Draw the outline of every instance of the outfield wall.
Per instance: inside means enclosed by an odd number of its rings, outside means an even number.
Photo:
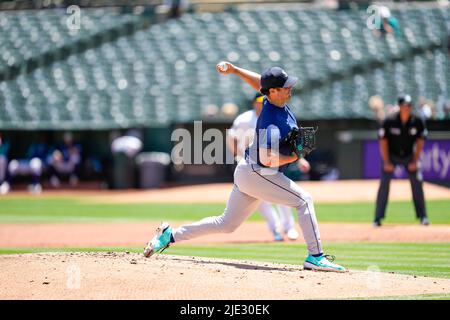
[[[318,126],[319,130],[317,134],[317,149],[306,158],[312,163],[313,170],[309,176],[303,175],[294,167],[287,173],[293,180],[319,180],[324,177],[333,178],[332,170],[337,169],[340,179],[352,179],[375,178],[379,165],[376,153],[376,136],[377,122],[369,120],[331,120],[303,121],[298,122],[304,126]],[[111,184],[114,163],[110,148],[111,143],[110,136],[111,131],[105,130],[96,131],[74,131],[75,140],[80,142],[83,148],[84,172],[81,180],[103,180]],[[214,182],[231,182],[234,169],[234,165],[228,164],[197,164],[173,167],[169,167],[167,177],[169,184],[190,184]],[[450,127],[450,120],[442,121],[428,121],[427,125],[430,132],[425,149],[427,167],[433,166],[433,173],[424,175],[426,180],[450,180],[448,170],[441,179],[439,169],[447,165],[439,158],[445,153],[444,158],[449,155]],[[171,141],[171,133],[178,128],[185,128],[191,133],[194,140],[193,123],[186,123],[158,128],[146,128],[142,130],[144,143],[143,152],[161,152],[170,153],[176,142]],[[23,157],[29,144],[39,136],[43,131],[3,131],[5,138],[11,140],[10,159]],[[206,122],[202,124],[203,132],[213,127],[224,133],[231,125],[231,119],[229,123],[217,122]],[[46,131],[51,143],[58,143],[61,139],[62,131]],[[440,141],[437,161],[435,160],[436,144],[432,144],[436,139]],[[101,165],[101,172],[96,172],[93,167],[95,161]],[[203,141],[203,148],[208,145],[209,141]],[[370,162],[364,159],[371,156]],[[133,173],[138,177],[138,172]]]

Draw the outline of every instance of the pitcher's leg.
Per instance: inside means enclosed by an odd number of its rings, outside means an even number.
[[[270,202],[294,207],[298,213],[300,226],[303,232],[303,236],[308,248],[309,253],[315,255],[322,253],[322,249],[319,230],[311,197],[306,191],[301,188],[293,181],[288,178],[283,174],[279,172],[276,173],[264,174],[263,170],[259,170],[252,167],[253,171],[253,175],[249,176],[246,180],[239,180],[239,187],[246,193],[255,198]],[[253,185],[258,185],[258,188],[254,188]]]
[[[281,223],[276,211],[270,203],[263,201],[259,203],[259,205],[258,209],[262,215],[263,215],[266,220],[269,230],[273,233],[280,234],[281,232]]]
[[[235,185],[228,200],[228,202],[223,214],[219,216],[208,217],[191,224],[181,226],[173,230],[172,234],[175,242],[195,238],[204,235],[215,233],[227,233],[232,232],[246,220],[251,213],[255,211],[260,202],[260,201],[240,191],[236,185]]]
[[[303,191],[301,194],[302,203],[297,207],[299,223],[302,230],[305,241],[307,244],[309,253],[314,255],[319,254],[323,252],[321,243],[320,234],[312,198],[309,194]]]

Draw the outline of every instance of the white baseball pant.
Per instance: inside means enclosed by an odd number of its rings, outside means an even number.
[[[213,233],[231,233],[246,220],[258,206],[262,200],[263,201],[280,204],[295,208],[297,210],[299,223],[302,230],[303,236],[310,254],[317,254],[322,253],[322,248],[319,229],[311,196],[294,182],[282,173],[275,170],[261,167],[255,164],[250,164],[243,158],[236,168],[234,174],[234,185],[226,207],[222,215],[218,216],[208,217],[194,223],[181,226],[173,230],[173,235],[175,242],[179,241],[186,240]]]
[[[42,173],[43,167],[42,160],[38,158],[33,158],[30,160],[15,160],[17,159],[11,160],[11,161],[8,166],[8,171],[11,176],[14,177],[18,175],[35,175],[40,176]]]

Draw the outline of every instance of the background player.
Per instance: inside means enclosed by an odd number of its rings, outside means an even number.
[[[9,184],[6,180],[7,172],[8,160],[8,156],[10,145],[9,141],[8,141],[2,137],[2,133],[0,131],[0,195],[2,195],[8,193],[10,188]]]
[[[382,123],[378,132],[382,162],[381,179],[377,197],[374,226],[381,227],[381,220],[385,217],[385,213],[389,192],[390,182],[396,165],[403,165],[407,171],[411,185],[416,214],[422,225],[428,225],[429,223],[426,212],[423,188],[422,184],[423,179],[419,163],[419,159],[423,149],[424,141],[427,135],[426,125],[423,119],[412,113],[412,98],[408,95],[398,98],[399,111],[394,113],[386,118]]]
[[[246,150],[245,158],[240,161],[234,172],[234,185],[223,214],[219,216],[208,217],[194,223],[181,226],[172,230],[168,223],[164,223],[157,229],[157,233],[144,250],[144,255],[148,257],[157,252],[161,252],[172,243],[214,233],[231,233],[247,219],[258,206],[262,200],[294,207],[298,213],[298,219],[309,254],[304,263],[304,268],[325,271],[346,272],[345,268],[332,262],[334,258],[329,260],[329,256],[323,254],[322,246],[312,198],[308,193],[287,177],[283,173],[289,164],[299,160],[298,155],[292,150],[291,145],[283,144],[284,140],[294,128],[298,128],[296,120],[286,103],[290,100],[292,88],[298,79],[289,75],[279,67],[273,67],[264,71],[262,75],[242,68],[236,67],[227,61],[216,66],[217,71],[224,75],[235,74],[255,89],[261,92],[266,96],[263,101],[263,109],[257,121],[254,143]]]
[[[60,176],[68,176],[70,185],[73,186],[77,185],[78,181],[78,177],[77,173],[81,164],[81,148],[80,144],[74,142],[73,135],[71,132],[65,132],[63,136],[63,143],[58,146],[53,152],[51,156],[49,161],[50,169],[50,181],[53,187],[58,187],[60,184]]]
[[[252,109],[240,114],[234,121],[231,128],[227,132],[227,147],[233,154],[238,164],[245,154],[246,149],[253,141],[257,120],[262,110],[263,101],[264,95],[258,92],[253,99],[252,104]],[[274,207],[268,202],[262,201],[257,210],[263,215],[267,222],[269,230],[273,233],[275,241],[283,241],[282,230],[289,240],[294,240],[298,239],[299,235],[295,227],[295,221],[292,214],[291,208],[281,205],[277,205]],[[310,169],[309,162],[302,158],[298,162],[300,170],[307,173]]]
[[[33,143],[28,147],[25,158],[17,159],[13,159],[9,162],[8,169],[8,177],[7,181],[8,185],[12,185],[16,176],[31,176],[32,182],[28,187],[28,190],[32,193],[38,194],[42,192],[41,177],[46,168],[46,162],[51,148],[47,141],[47,135],[42,134],[39,139],[39,140]]]

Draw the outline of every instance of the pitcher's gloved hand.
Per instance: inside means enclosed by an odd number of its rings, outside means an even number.
[[[299,128],[293,128],[288,134],[284,141],[287,144],[291,146],[292,151],[296,153],[299,158],[304,157],[315,149],[315,135],[318,129],[319,128],[307,127],[301,127]]]

